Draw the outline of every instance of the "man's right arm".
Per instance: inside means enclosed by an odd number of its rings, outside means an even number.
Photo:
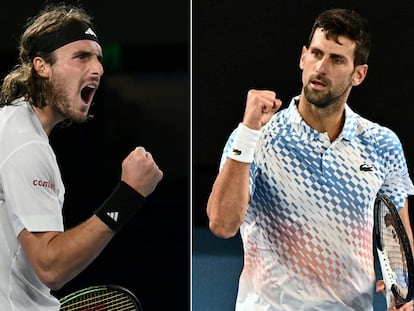
[[[243,222],[249,198],[249,174],[250,164],[237,161],[229,158],[220,171],[213,185],[212,190],[207,205],[207,213],[209,220],[209,229],[217,236],[223,238],[229,238],[235,235]]]
[[[93,216],[84,222],[69,230],[62,232],[51,231],[47,232],[31,232],[25,229],[20,232],[18,239],[27,257],[40,280],[49,288],[57,290],[80,273],[97,257],[119,229],[136,213],[137,209],[141,207],[142,197],[146,197],[152,193],[163,176],[162,172],[154,161],[151,154],[141,147],[137,147],[123,160],[121,178],[122,186],[116,188],[110,197]],[[113,209],[120,208],[117,219],[121,222],[108,223],[103,217],[106,213],[106,208],[109,204]],[[122,215],[126,215],[123,221]]]
[[[234,139],[229,155],[219,173],[213,185],[212,190],[207,205],[207,215],[209,219],[209,229],[217,236],[223,238],[229,238],[234,236],[237,232],[244,220],[249,199],[249,183],[250,167],[253,157],[255,146],[260,134],[259,131],[263,125],[267,123],[275,112],[279,109],[282,104],[280,100],[276,98],[276,93],[272,91],[262,90],[250,90],[247,96],[246,105],[242,124],[240,124]]]

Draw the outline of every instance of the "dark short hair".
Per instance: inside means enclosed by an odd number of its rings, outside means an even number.
[[[338,36],[343,36],[348,38],[356,43],[354,54],[354,65],[367,64],[371,46],[371,34],[368,27],[368,21],[358,13],[352,10],[348,9],[335,8],[322,12],[316,19],[313,25],[309,38],[307,47],[309,47],[316,30],[320,28],[324,30],[327,39],[333,39],[338,43]]]

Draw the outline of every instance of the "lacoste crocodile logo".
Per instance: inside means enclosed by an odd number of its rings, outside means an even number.
[[[233,154],[238,156],[241,155],[242,151],[238,149],[233,148],[232,151]]]
[[[373,167],[366,164],[362,164],[361,166],[360,164],[360,171],[373,171]]]

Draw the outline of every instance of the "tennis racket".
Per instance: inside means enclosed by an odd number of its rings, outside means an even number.
[[[143,311],[140,303],[136,296],[130,290],[118,285],[101,285],[99,286],[93,286],[84,288],[76,291],[60,299],[61,306],[59,311],[139,311]]]
[[[414,284],[414,264],[413,257],[409,240],[403,224],[396,208],[390,198],[385,195],[380,195],[375,199],[374,212],[374,226],[375,242],[385,288],[385,295],[387,308],[393,307],[397,307],[411,300],[413,296]]]

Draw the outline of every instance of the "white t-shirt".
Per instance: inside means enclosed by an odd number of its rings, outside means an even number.
[[[62,212],[65,191],[55,155],[49,143],[48,136],[44,131],[38,118],[30,104],[22,99],[18,99],[11,105],[0,109],[0,250],[0,305],[2,310],[28,310],[32,311],[59,310],[59,301],[51,295],[50,290],[40,281],[26,257],[17,239],[20,232],[25,228],[31,232],[64,231]]]

